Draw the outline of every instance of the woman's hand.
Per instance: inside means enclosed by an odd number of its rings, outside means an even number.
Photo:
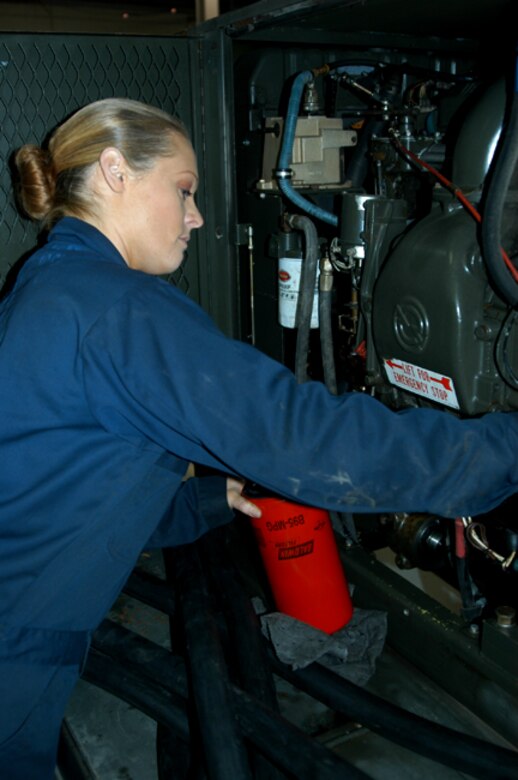
[[[257,518],[261,516],[261,510],[249,500],[242,495],[244,484],[242,481],[232,478],[227,478],[227,501],[228,505],[231,509],[236,510],[250,517]]]

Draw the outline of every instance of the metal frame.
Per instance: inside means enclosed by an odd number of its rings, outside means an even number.
[[[501,663],[514,657],[518,639],[518,627],[500,629],[490,621],[484,621],[479,632],[472,632],[464,621],[360,548],[352,548],[343,554],[344,565],[350,580],[355,585],[354,596],[356,606],[387,611],[388,617],[388,642],[390,646],[518,748],[518,677]]]

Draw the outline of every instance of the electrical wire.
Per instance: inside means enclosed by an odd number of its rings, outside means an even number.
[[[491,548],[488,543],[485,526],[479,522],[474,522],[471,517],[463,517],[462,520],[465,530],[465,537],[474,548],[482,552],[490,559],[500,564],[504,571],[508,569],[513,563],[516,557],[516,551],[512,551],[507,557],[502,555]]]

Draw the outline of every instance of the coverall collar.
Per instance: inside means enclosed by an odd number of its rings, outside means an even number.
[[[67,249],[79,251],[84,247],[95,252],[96,259],[126,266],[124,259],[111,241],[98,229],[85,221],[74,217],[64,217],[53,227],[49,234],[47,244],[50,249],[58,248],[58,243],[67,245]],[[41,255],[41,263],[51,262],[56,258],[53,251]]]

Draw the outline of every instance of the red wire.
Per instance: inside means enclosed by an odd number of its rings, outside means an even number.
[[[417,164],[424,168],[434,175],[459,201],[477,222],[481,223],[482,219],[481,215],[460,189],[444,176],[434,167],[421,159],[405,146],[397,139],[393,137],[392,139],[399,149]],[[505,250],[501,246],[500,250],[504,261],[514,280],[518,283],[518,270],[513,263]]]
[[[462,559],[466,557],[466,544],[465,531],[463,521],[461,517],[455,517],[455,553],[456,557]]]

